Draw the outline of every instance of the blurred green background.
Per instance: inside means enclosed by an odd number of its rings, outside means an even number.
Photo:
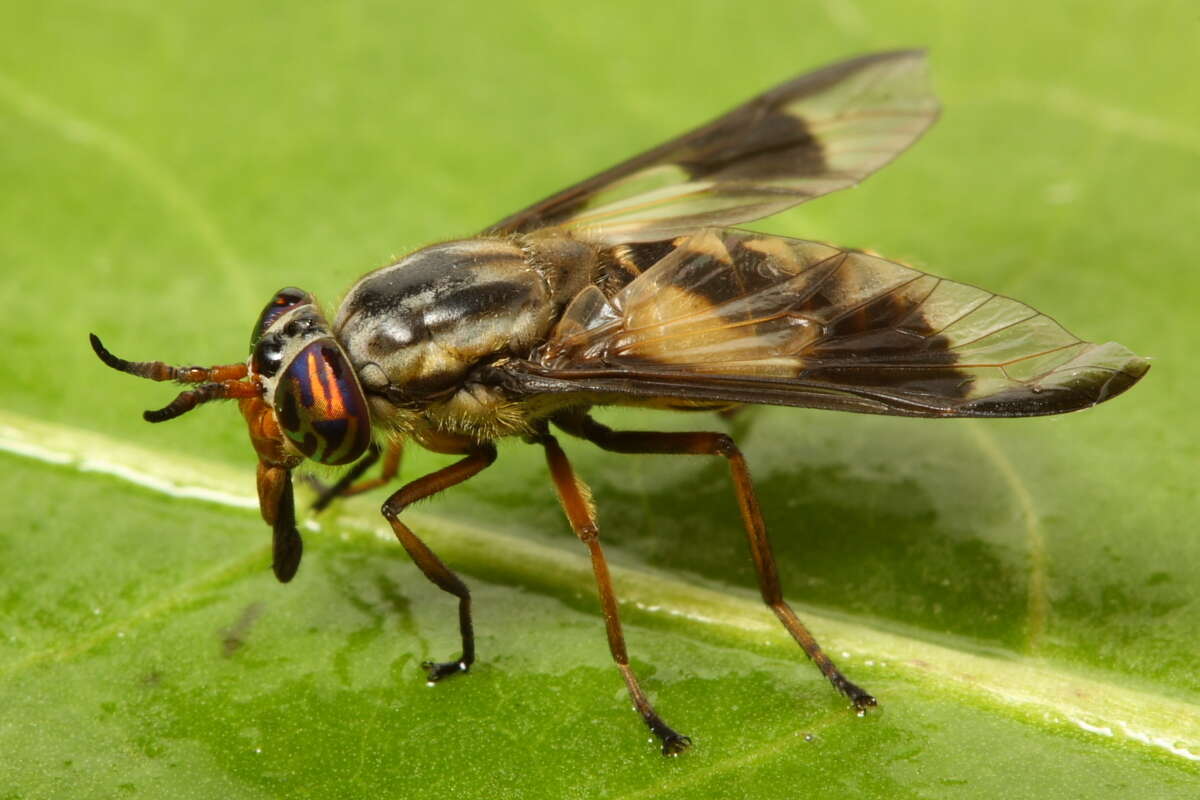
[[[0,798],[67,797],[815,797],[1196,797],[1200,776],[1200,628],[1195,341],[1200,334],[1198,8],[1193,2],[782,2],[655,4],[150,3],[50,1],[6,6],[0,38],[0,249],[7,358],[0,364],[0,494]],[[865,248],[1032,303],[1087,339],[1120,341],[1155,361],[1146,381],[1115,402],[1071,417],[982,423],[896,420],[781,409],[758,409],[735,420],[605,411],[603,420],[632,427],[728,429],[740,438],[755,473],[788,593],[850,675],[880,697],[882,713],[858,720],[760,610],[726,469],[707,460],[617,456],[566,443],[579,472],[593,487],[624,596],[633,662],[664,716],[697,742],[686,757],[664,761],[647,738],[610,663],[584,555],[559,514],[539,453],[517,442],[501,448],[501,466],[417,510],[413,522],[474,587],[481,663],[471,676],[426,689],[416,664],[457,652],[452,603],[427,584],[394,543],[374,535],[380,491],[324,518],[295,583],[279,588],[269,574],[268,532],[253,510],[170,496],[111,474],[118,468],[250,496],[254,461],[237,414],[215,407],[154,428],[139,418],[172,392],[103,369],[85,342],[94,330],[121,356],[207,364],[241,359],[252,322],[277,287],[302,285],[333,306],[357,276],[427,242],[469,234],[543,195],[669,137],[796,73],[865,51],[928,46],[945,115],[915,149],[864,185],[757,224],[759,229]],[[412,478],[446,459],[412,452],[403,473]]]

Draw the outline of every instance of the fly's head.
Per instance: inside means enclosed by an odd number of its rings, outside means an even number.
[[[197,385],[182,392],[164,408],[143,413],[147,422],[162,422],[179,416],[202,404],[217,399],[236,399],[248,426],[250,439],[259,457],[257,485],[262,515],[275,531],[274,570],[280,581],[290,580],[299,565],[302,547],[295,523],[291,470],[307,459],[334,466],[349,463],[364,454],[370,443],[370,416],[367,403],[349,358],[334,336],[312,294],[288,287],[276,293],[257,320],[251,334],[250,357],[246,362],[212,367],[174,367],[161,362],[130,362],[112,355],[94,334],[90,336],[93,349],[104,363],[117,370],[148,379]]]
[[[323,464],[340,465],[357,460],[370,444],[370,416],[367,403],[352,364],[311,295],[298,289],[288,288],[279,291],[264,310],[252,332],[249,365],[250,378],[261,386],[263,401],[271,408],[286,443],[295,453]]]

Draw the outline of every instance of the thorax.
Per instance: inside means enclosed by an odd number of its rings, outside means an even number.
[[[360,279],[344,298],[332,327],[359,375],[377,422],[408,429],[426,424],[442,429],[500,435],[520,429],[522,412],[496,389],[471,380],[481,366],[509,357],[523,357],[548,335],[568,301],[593,278],[597,254],[591,246],[564,236],[531,236],[515,238],[478,238],[439,243],[417,251]]]

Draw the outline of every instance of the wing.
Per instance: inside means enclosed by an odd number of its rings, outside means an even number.
[[[762,403],[922,417],[1012,417],[1059,413],[1091,406],[1124,392],[1148,370],[1148,363],[1117,343],[1091,344],[1073,336],[1050,318],[1017,301],[943,279],[879,257],[818,243],[732,230],[705,230],[678,241],[670,252],[609,299],[596,286],[585,289],[570,303],[549,339],[527,360],[506,365],[506,385],[526,394],[575,393],[583,403]]]
[[[484,233],[505,234],[555,226],[581,231],[594,240],[610,244],[668,239],[707,226],[724,226],[765,217],[802,202],[853,185],[892,160],[917,139],[936,118],[939,108],[929,83],[926,57],[920,50],[873,54],[830,66],[773,88],[701,127],[575,185],[493,225]]]

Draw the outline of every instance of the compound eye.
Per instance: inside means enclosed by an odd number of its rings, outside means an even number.
[[[276,415],[282,430],[292,444],[305,456],[321,463],[333,465],[346,464],[359,458],[366,450],[370,442],[370,413],[363,393],[345,352],[331,339],[320,339],[308,345],[289,363],[276,385],[274,399]]]
[[[309,293],[294,287],[287,287],[278,291],[272,299],[264,308],[256,322],[251,334],[250,345],[251,352],[253,352],[257,343],[264,333],[280,316],[296,306],[313,303],[314,299]]]
[[[267,378],[275,377],[282,364],[283,352],[283,345],[279,335],[273,335],[258,340],[253,346],[251,367],[254,374]]]

